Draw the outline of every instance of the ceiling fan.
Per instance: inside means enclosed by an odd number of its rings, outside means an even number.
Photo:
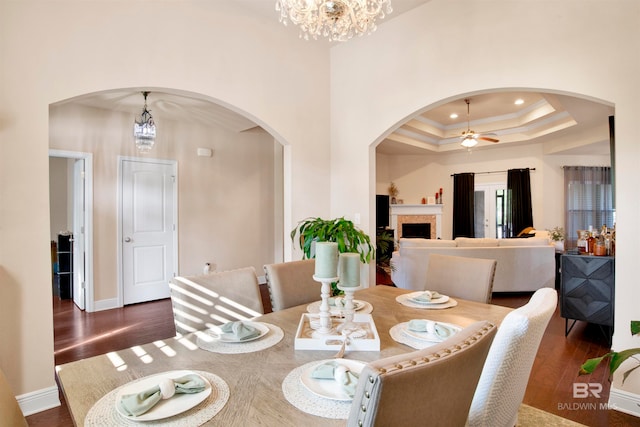
[[[492,133],[485,134],[477,133],[470,129],[470,99],[466,97],[465,102],[467,105],[467,123],[468,125],[467,130],[462,133],[461,140],[461,145],[464,147],[469,148],[473,147],[478,144],[478,140],[482,140],[491,142],[496,143],[500,141],[495,138],[490,137],[489,135],[496,135]]]

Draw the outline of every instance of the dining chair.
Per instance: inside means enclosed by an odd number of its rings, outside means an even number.
[[[496,331],[496,327],[488,321],[480,321],[469,326],[445,341],[425,349],[381,359],[367,364],[360,373],[358,384],[351,406],[347,424],[349,427],[364,426],[463,426],[466,420],[471,402],[483,365]]]
[[[429,254],[425,289],[439,292],[443,294],[468,300],[490,304],[497,260],[493,259],[485,259],[435,254]]]
[[[29,426],[24,416],[12,390],[2,370],[0,370],[0,411],[1,419],[0,424],[8,426]]]
[[[315,259],[302,260],[264,265],[265,278],[268,288],[273,312],[302,304],[320,300],[321,287],[320,283],[314,280],[313,277],[315,270]]]
[[[474,396],[469,414],[468,426],[512,427],[516,425],[518,410],[522,403],[532,367],[543,335],[549,321],[556,308],[558,298],[556,290],[551,288],[542,288],[535,292],[527,304],[509,313],[501,323],[488,355]]]
[[[170,293],[175,324],[177,332],[183,334],[205,329],[213,325],[220,325],[230,321],[245,320],[264,314],[264,310],[256,273],[254,267],[246,267],[237,269],[194,276],[178,276],[170,280]]]

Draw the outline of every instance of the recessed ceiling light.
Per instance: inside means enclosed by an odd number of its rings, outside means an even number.
[[[524,104],[524,100],[522,99],[519,99],[515,100],[514,104],[516,105],[520,105]]]
[[[454,113],[453,112],[450,116],[451,119],[455,119],[458,118],[458,114]]]

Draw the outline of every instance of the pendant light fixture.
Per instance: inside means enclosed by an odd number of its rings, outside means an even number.
[[[150,92],[146,91],[142,93],[144,97],[144,106],[140,116],[136,117],[134,125],[134,131],[135,145],[140,153],[147,153],[152,149],[155,143],[156,132],[156,128],[154,120],[147,107],[147,97]]]

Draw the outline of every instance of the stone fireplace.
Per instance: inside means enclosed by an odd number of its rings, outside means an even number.
[[[427,224],[429,229],[429,235],[422,238],[436,239],[441,238],[441,229],[442,205],[437,204],[435,205],[412,205],[396,204],[390,206],[391,222],[390,226],[394,229],[394,238],[398,239],[403,237],[403,224],[417,224],[415,225]],[[412,237],[420,237],[415,235],[415,229],[420,228],[424,230],[424,227],[408,227],[414,229],[410,231]]]

